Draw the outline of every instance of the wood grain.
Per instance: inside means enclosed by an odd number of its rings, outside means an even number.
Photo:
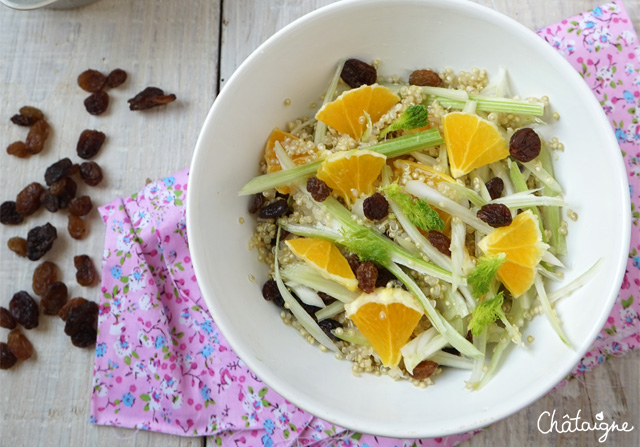
[[[42,10],[25,13],[0,7],[0,147],[25,136],[25,130],[9,124],[7,118],[25,103],[43,108],[54,129],[44,153],[25,161],[0,154],[0,202],[12,198],[24,184],[34,180],[41,181],[45,167],[65,155],[77,161],[74,148],[79,134],[84,128],[97,128],[108,134],[107,144],[95,160],[105,168],[106,182],[97,188],[79,187],[102,205],[117,195],[126,195],[141,189],[147,178],[155,179],[188,166],[201,124],[217,92],[218,72],[222,86],[237,67],[255,48],[280,28],[313,9],[333,2],[329,0],[156,0],[152,1],[102,0],[85,8],[65,11]],[[204,438],[186,438],[107,427],[98,427],[88,424],[93,358],[93,351],[73,348],[64,334],[61,320],[42,316],[40,327],[27,332],[37,351],[36,358],[0,375],[0,446],[44,445],[77,446],[198,446],[205,442]],[[640,424],[640,355],[636,352],[621,358],[615,358],[479,435],[464,445],[580,446],[598,444],[592,434],[540,435],[534,424],[542,411],[555,409],[573,416],[579,408],[586,421],[601,410],[618,420]],[[16,228],[0,226],[0,305],[5,305],[16,290],[30,290],[31,275],[37,263],[18,258],[3,245],[10,236],[25,235],[29,227],[50,221],[58,227],[60,238],[46,258],[59,264],[72,294],[98,300],[98,288],[84,289],[75,284],[71,259],[74,254],[87,253],[99,264],[105,231],[95,210],[90,216],[90,236],[82,242],[68,238],[64,216],[41,211]],[[559,1],[553,0],[485,0],[479,1],[535,29],[598,5],[602,1],[584,0]],[[82,102],[86,95],[74,82],[79,73],[89,67],[107,71],[120,66],[131,74],[129,80],[112,94],[112,103],[106,115],[94,118],[84,111]],[[137,114],[128,110],[126,100],[150,84],[175,93],[179,101],[162,109]],[[612,433],[606,445],[640,445],[640,427],[627,436]],[[636,28],[640,30],[640,1],[625,1]],[[5,339],[7,330],[1,329],[0,338]]]

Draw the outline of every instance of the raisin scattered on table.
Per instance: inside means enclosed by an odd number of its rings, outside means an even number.
[[[163,90],[156,87],[147,87],[128,101],[130,110],[135,111],[145,110],[167,104],[176,100],[176,95],[174,94],[165,95]]]
[[[11,351],[7,343],[4,342],[0,342],[0,369],[6,370],[14,366],[18,360],[15,356]]]
[[[66,286],[63,282],[57,281],[50,285],[41,300],[41,306],[45,315],[58,315],[63,306],[67,303],[68,295],[68,290]]]
[[[87,232],[86,224],[83,218],[75,215],[70,214],[68,217],[68,223],[67,227],[69,235],[73,238],[78,240],[82,239],[86,236]]]
[[[62,178],[54,182],[50,185],[49,190],[50,194],[57,196],[61,195],[65,189],[67,185],[68,180],[67,176]]]
[[[76,195],[77,189],[77,184],[71,177],[65,177],[64,187],[59,195],[58,194],[60,208],[65,209]]]
[[[0,327],[8,329],[13,329],[17,327],[17,324],[15,320],[11,314],[9,310],[4,307],[0,307]]]
[[[35,107],[29,106],[24,106],[19,110],[19,114],[12,116],[11,120],[14,124],[22,126],[32,126],[36,122],[45,118],[42,111]]]
[[[34,351],[33,346],[26,336],[17,329],[11,331],[8,335],[8,341],[7,343],[12,353],[20,360],[26,360],[32,356]]]
[[[265,206],[260,210],[258,215],[260,218],[267,219],[271,218],[276,219],[281,217],[287,213],[289,209],[288,201],[285,199],[279,199]]]
[[[76,149],[79,157],[85,159],[90,159],[97,155],[105,141],[106,137],[104,133],[97,130],[92,130],[86,129],[81,134],[78,141]]]
[[[91,286],[97,281],[98,275],[93,262],[89,256],[85,255],[74,256],[74,265],[76,269],[76,279],[79,285],[86,287]]]
[[[71,215],[76,216],[84,216],[88,214],[92,210],[93,206],[90,196],[84,196],[76,197],[72,199],[68,206],[68,210]]]
[[[103,179],[103,175],[102,170],[98,164],[92,161],[87,162],[83,162],[80,166],[79,170],[81,178],[87,185],[91,186],[95,186],[99,184]]]
[[[79,307],[88,302],[85,298],[81,297],[77,297],[70,300],[62,307],[58,313],[58,315],[62,320],[66,322],[69,312],[73,309]]]
[[[340,341],[332,332],[334,330],[343,326],[336,320],[332,319],[324,319],[317,323],[323,331],[328,337],[334,341]]]
[[[49,223],[44,225],[35,227],[29,230],[27,237],[27,256],[29,260],[36,261],[38,260],[50,250],[57,236],[57,229]]]
[[[60,207],[60,201],[58,196],[51,194],[50,190],[46,190],[41,194],[40,199],[41,205],[48,211],[53,213],[57,212]]]
[[[23,222],[24,218],[17,210],[16,203],[15,201],[4,201],[0,206],[0,223],[7,225],[15,225],[19,224]]]
[[[117,88],[126,81],[127,77],[127,73],[122,69],[116,68],[110,72],[106,79],[106,87],[111,88]]]
[[[78,77],[77,82],[80,88],[88,92],[92,93],[97,92],[103,89],[107,81],[107,77],[99,71],[92,69],[88,69],[80,74]]]
[[[59,160],[48,167],[45,172],[44,177],[46,185],[48,186],[64,177],[69,176],[73,168],[73,164],[71,160],[65,157],[65,158]]]
[[[503,180],[499,177],[494,177],[488,181],[485,185],[489,193],[492,200],[496,199],[502,196],[504,188],[504,184]]]
[[[254,214],[260,210],[260,209],[263,205],[265,203],[266,199],[262,193],[257,193],[253,195],[248,211],[252,214]]]
[[[35,294],[42,297],[46,292],[50,285],[56,282],[58,278],[58,269],[57,265],[49,261],[45,261],[38,266],[37,266],[33,273],[32,282],[32,287]]]
[[[8,240],[7,245],[9,249],[19,256],[26,257],[27,251],[27,242],[25,238],[19,237],[13,237]]]
[[[101,90],[93,93],[84,100],[85,108],[89,114],[94,115],[100,115],[106,111],[108,107],[109,103],[109,97],[106,92]]]
[[[541,148],[541,141],[537,133],[532,128],[521,128],[514,133],[510,139],[509,148],[510,155],[517,160],[523,162],[528,162],[534,159],[539,155]]]
[[[361,290],[366,293],[371,293],[375,290],[377,281],[378,271],[374,263],[370,261],[366,261],[361,263],[358,267],[356,271],[356,277],[358,281],[358,285]]]
[[[439,251],[443,254],[447,256],[451,257],[451,253],[450,249],[451,241],[449,237],[442,233],[436,230],[430,230],[427,237],[430,243]]]
[[[36,154],[40,153],[43,149],[45,143],[49,136],[50,130],[50,126],[44,119],[40,119],[33,124],[30,129],[28,133],[25,141],[25,145],[28,152],[32,154]]]
[[[371,196],[365,199],[363,203],[363,211],[366,218],[370,220],[379,220],[383,219],[388,216],[389,211],[389,207],[388,202],[384,196],[377,192]]]
[[[377,71],[375,67],[360,60],[356,59],[349,59],[345,61],[341,74],[341,77],[344,82],[352,88],[356,88],[365,85],[370,85],[375,83],[377,79]]]
[[[492,227],[496,228],[510,225],[512,221],[512,217],[510,209],[505,204],[495,204],[491,203],[483,206],[477,211],[477,217],[485,222]]]
[[[320,179],[314,176],[315,177],[310,177],[307,181],[306,190],[311,194],[313,199],[318,202],[323,202],[330,195],[333,190],[326,183]]]
[[[431,70],[425,69],[420,69],[412,72],[409,78],[409,84],[419,86],[427,86],[436,87],[440,85],[442,81],[439,75],[435,72]]]
[[[41,194],[45,191],[44,187],[38,182],[32,182],[19,192],[16,199],[16,209],[18,213],[25,217],[33,214],[41,207],[40,198]]]
[[[268,301],[272,301],[276,306],[280,307],[284,307],[284,300],[280,292],[274,279],[270,278],[270,279],[266,281],[262,288],[262,294],[264,299]]]
[[[31,329],[37,327],[39,322],[39,309],[37,304],[33,298],[25,291],[20,291],[13,295],[12,299],[10,300],[9,307],[10,312],[13,318],[26,329]]]
[[[99,308],[95,302],[87,301],[81,305],[69,309],[65,323],[65,333],[71,337],[72,344],[77,347],[87,347],[95,344],[97,336],[97,323]]]
[[[6,150],[7,154],[15,156],[19,158],[28,158],[31,154],[27,148],[25,142],[21,141],[15,141],[8,146]]]
[[[424,360],[414,367],[413,371],[410,375],[415,379],[419,380],[423,380],[429,378],[437,369],[439,365],[435,362],[428,360]]]

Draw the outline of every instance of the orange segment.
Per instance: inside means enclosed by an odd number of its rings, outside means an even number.
[[[289,133],[283,131],[276,127],[270,135],[266,144],[264,152],[264,157],[267,164],[267,172],[270,173],[279,171],[282,169],[276,154],[275,151],[275,143],[278,142],[282,145],[286,139],[294,140],[298,140],[298,138]],[[297,165],[301,165],[317,159],[318,153],[317,149],[315,147],[308,152],[297,154],[291,156],[293,162]],[[287,186],[276,187],[277,191],[283,194],[289,194],[291,189]]]
[[[494,124],[473,114],[461,112],[452,112],[443,117],[443,132],[451,169],[452,176],[456,178],[466,174],[474,169],[505,158],[509,155],[507,142]]]
[[[401,356],[401,348],[406,344],[423,314],[423,309],[411,293],[399,288],[383,288],[376,289],[372,294],[363,294],[355,300],[345,306],[346,314],[371,344],[373,348],[380,357],[383,364],[388,367],[395,366],[399,363]]]
[[[326,278],[337,282],[341,284],[351,291],[356,291],[358,288],[358,282],[348,262],[336,246],[332,243],[328,241],[316,238],[298,238],[291,240],[286,240],[285,243],[295,255],[317,270],[320,274]]]
[[[317,172],[317,177],[323,181],[344,199],[347,204],[352,204],[354,200],[362,194],[371,195],[374,190],[374,183],[377,179],[386,161],[386,156],[369,150],[359,149],[350,151],[338,152],[327,157],[323,162]]]
[[[366,85],[346,91],[333,101],[324,105],[316,114],[316,119],[326,124],[342,134],[347,134],[359,141],[366,128],[365,112],[368,113],[373,123],[377,122],[393,105],[400,101],[399,97],[388,88],[375,84],[373,85]]]
[[[487,255],[492,254],[505,253],[507,261],[500,268],[497,274],[498,278],[511,293],[515,297],[519,296],[530,288],[534,280],[535,269],[549,245],[542,242],[542,237],[539,227],[538,218],[529,209],[516,217],[509,226],[497,228],[479,242],[480,249]]]

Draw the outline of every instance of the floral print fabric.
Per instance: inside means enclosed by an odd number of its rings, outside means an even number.
[[[381,446],[421,445],[426,446],[453,446],[471,437],[473,433],[426,440],[396,440],[351,432],[316,418],[292,405],[267,387],[232,351],[207,311],[192,268],[185,223],[185,207],[188,172],[182,171],[145,187],[143,191],[125,199],[118,199],[99,209],[107,229],[103,259],[98,338],[96,347],[91,414],[91,423],[141,429],[186,436],[213,436],[217,445],[271,446],[308,445]],[[604,329],[572,375],[582,374],[612,355],[619,355],[640,345],[640,232],[638,228],[640,195],[640,51],[635,33],[621,3],[613,2],[539,31],[540,35],[565,56],[579,71],[591,87],[609,116],[616,133],[628,172],[633,211],[632,241],[627,270],[619,297]]]

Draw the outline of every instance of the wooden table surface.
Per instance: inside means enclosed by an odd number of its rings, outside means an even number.
[[[157,179],[189,165],[201,124],[216,95],[235,69],[257,46],[285,24],[333,0],[102,0],[81,9],[19,12],[0,6],[0,147],[25,137],[26,130],[10,123],[8,118],[26,103],[43,109],[53,129],[44,152],[27,160],[0,154],[0,201],[9,200],[30,181],[41,181],[46,166],[66,155],[76,161],[75,144],[82,129],[97,128],[108,135],[106,144],[96,160],[105,170],[105,181],[98,187],[79,186],[100,206],[116,196],[130,194],[140,189],[147,179]],[[18,446],[182,446],[214,445],[207,438],[186,438],[88,424],[94,349],[75,349],[63,331],[63,322],[56,318],[41,316],[39,328],[26,332],[37,350],[36,357],[0,374],[0,446]],[[574,416],[579,409],[585,421],[594,421],[593,415],[602,410],[619,422],[628,421],[637,427],[632,433],[611,433],[607,445],[629,446],[640,445],[640,352],[611,360],[464,443],[468,446],[518,445],[523,446],[578,446],[599,444],[593,432],[542,435],[535,426],[539,415],[546,410]],[[99,287],[83,288],[75,282],[72,256],[89,253],[99,267],[105,232],[96,210],[89,215],[90,235],[83,241],[72,240],[66,233],[66,213],[51,214],[41,209],[25,226],[0,226],[0,305],[5,305],[17,290],[31,290],[31,276],[36,263],[17,257],[6,248],[6,239],[26,233],[28,227],[49,221],[59,229],[60,237],[47,257],[58,264],[72,296],[83,296],[98,301]],[[604,0],[478,0],[535,30],[598,5]],[[119,66],[131,75],[122,87],[110,91],[112,102],[107,113],[96,118],[84,112],[83,101],[87,95],[76,86],[76,75],[90,67],[106,72]],[[142,113],[129,112],[126,100],[150,84],[177,94],[178,101],[165,108]],[[640,1],[626,0],[625,4],[636,28],[640,30]],[[0,339],[5,340],[8,332],[0,328]]]

